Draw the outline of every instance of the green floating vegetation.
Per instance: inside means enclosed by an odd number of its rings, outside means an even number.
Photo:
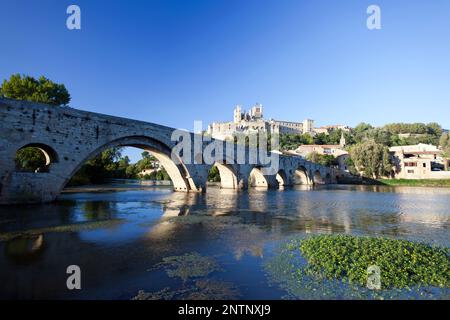
[[[310,236],[299,236],[281,244],[276,248],[274,254],[265,263],[264,267],[270,284],[274,285],[286,291],[286,299],[415,299],[449,299],[450,289],[449,252],[448,248],[441,248],[404,240],[373,237],[362,237],[346,235],[326,235]],[[369,272],[372,266],[378,266],[380,270],[380,280],[381,288],[372,287],[373,273]]]
[[[237,299],[240,295],[239,289],[232,283],[206,278],[208,276],[215,271],[222,271],[215,259],[201,255],[195,252],[191,252],[183,255],[164,257],[163,261],[150,270],[155,270],[162,267],[165,269],[167,276],[181,279],[183,283],[181,287],[177,289],[172,289],[167,287],[155,292],[147,292],[141,289],[138,293],[132,300],[170,300],[174,299],[179,300],[220,300]]]
[[[131,299],[134,300],[233,300],[240,297],[240,291],[231,283],[208,279],[196,280],[193,285],[175,290],[172,290],[167,287],[159,291],[150,293],[140,290],[136,296]]]
[[[187,297],[187,300],[230,300],[237,299],[240,295],[239,291],[232,283],[220,281],[209,279],[200,279],[195,282],[195,288],[189,294]]]
[[[139,290],[138,294],[131,299],[132,300],[170,300],[174,298],[177,294],[181,294],[186,292],[186,290],[172,291],[171,291],[169,287],[168,287],[156,292],[146,292],[143,290]]]
[[[364,237],[345,235],[321,235],[312,237],[299,241],[291,241],[288,246],[288,250],[299,250],[301,254],[307,261],[307,265],[304,270],[306,274],[316,278],[339,279],[362,286],[366,286],[368,278],[368,267],[374,265],[380,267],[381,288],[403,288],[415,286],[431,286],[443,288],[450,286],[449,250],[445,248],[433,247],[425,244],[402,240],[382,238]]]
[[[177,277],[181,278],[184,282],[191,278],[204,277],[215,271],[219,271],[220,267],[214,259],[209,257],[203,256],[195,252],[187,253],[183,255],[165,257],[159,266],[163,266],[166,270],[167,275],[170,277]]]

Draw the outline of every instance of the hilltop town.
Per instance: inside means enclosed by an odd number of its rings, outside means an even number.
[[[365,123],[360,124],[354,128],[344,125],[329,125],[316,127],[313,119],[306,119],[300,122],[264,118],[263,104],[256,104],[247,112],[238,104],[233,111],[233,121],[225,122],[212,122],[207,129],[206,134],[216,139],[229,140],[240,134],[263,133],[272,135],[277,134],[280,139],[280,148],[283,153],[302,156],[311,161],[338,168],[350,174],[377,178],[422,180],[427,179],[450,179],[449,163],[450,153],[449,133],[436,123],[424,124],[420,123],[408,124],[402,123],[390,124],[377,128]],[[379,147],[378,161],[370,164],[368,150]]]
[[[330,125],[316,128],[314,120],[306,119],[300,122],[290,121],[285,121],[272,119],[266,120],[263,114],[263,104],[256,104],[247,112],[239,105],[236,106],[233,112],[233,122],[215,122],[209,125],[206,133],[216,139],[224,140],[233,138],[238,133],[248,134],[254,132],[266,132],[270,134],[307,134],[314,135],[322,133],[325,134],[329,134],[333,130],[342,130],[346,132],[350,131],[350,127],[343,125]]]

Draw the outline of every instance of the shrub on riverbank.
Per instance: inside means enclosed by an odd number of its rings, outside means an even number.
[[[301,240],[294,240],[289,243],[287,248],[291,251],[300,251],[301,255],[307,260],[307,265],[304,270],[305,274],[316,278],[339,279],[362,286],[366,286],[368,275],[367,268],[374,264],[381,269],[381,282],[382,288],[403,288],[417,285],[441,287],[450,287],[449,249],[433,247],[427,245],[408,241],[382,238],[359,237],[347,235],[320,235]]]

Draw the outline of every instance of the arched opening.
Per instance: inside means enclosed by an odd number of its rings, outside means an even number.
[[[293,183],[296,185],[306,185],[310,184],[306,168],[302,166],[301,166],[294,172],[294,176]]]
[[[164,169],[165,172],[172,182],[174,190],[179,191],[190,191],[188,180],[189,175],[185,166],[184,166],[179,159],[176,164],[171,157],[171,149],[162,143],[154,139],[147,137],[138,136],[136,137],[128,137],[119,139],[106,144],[92,152],[82,161],[76,166],[68,178],[64,185],[69,181],[71,177],[75,175],[83,166],[87,162],[103,152],[116,148],[125,147],[132,147],[141,149],[147,151],[150,155],[156,159],[160,167]]]
[[[145,148],[145,150],[149,151],[159,162],[163,168],[164,168],[173,184],[174,189],[178,191],[188,191],[188,184],[186,180],[187,174],[183,176],[182,172],[185,172],[184,169],[175,164],[172,160],[167,154],[160,152],[156,151],[151,148]]]
[[[249,186],[253,187],[257,187],[268,188],[268,182],[267,180],[262,173],[260,169],[256,168],[255,168],[250,172],[249,181]]]
[[[287,185],[287,180],[286,175],[284,171],[285,170],[281,170],[277,173],[276,178],[276,179],[278,182],[279,187],[283,187]]]
[[[157,158],[148,151],[132,147],[127,147],[125,152],[131,152],[131,150],[135,151],[140,150],[141,152],[141,159],[136,162],[132,164],[128,161],[127,161],[125,174],[121,173],[127,178],[136,178],[144,180],[157,181],[171,181],[169,175],[164,167]]]
[[[221,182],[221,178],[219,170],[217,166],[215,165],[213,165],[210,170],[209,170],[207,179],[208,183],[213,184],[218,184]]]
[[[323,179],[321,174],[319,170],[316,170],[314,174],[314,184],[319,185],[325,184],[325,181]]]
[[[58,162],[58,158],[57,154],[54,149],[49,146],[44,144],[35,143],[33,144],[28,144],[24,146],[17,150],[15,157],[15,165],[17,171],[26,172],[33,172],[35,173],[48,172],[50,168],[51,164]]]
[[[219,183],[220,181],[220,187],[224,189],[237,189],[238,185],[237,177],[232,167],[229,165],[222,163],[216,162],[210,170],[208,176],[208,182]]]

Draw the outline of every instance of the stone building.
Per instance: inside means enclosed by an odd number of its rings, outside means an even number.
[[[331,155],[335,157],[338,163],[339,169],[343,171],[348,171],[347,162],[348,156],[349,158],[349,153],[344,149],[346,142],[344,135],[342,133],[339,145],[301,145],[296,149],[289,152],[293,154],[299,155],[306,158],[310,154],[314,152],[318,154],[325,155]]]
[[[263,110],[263,106],[260,104],[256,104],[247,113],[240,105],[236,106],[233,112],[233,122],[214,122],[208,126],[207,133],[214,138],[224,140],[231,139],[238,133],[246,134],[264,132],[282,134],[301,134],[308,133],[312,135],[314,134],[314,120],[308,119],[301,122],[287,121],[283,121],[272,119],[268,120],[264,119]]]
[[[344,125],[326,125],[328,126],[317,127],[319,128],[314,128],[314,131],[316,134],[323,133],[327,135],[332,131],[335,130],[341,130],[345,132],[350,132],[351,130],[352,129],[348,126]]]
[[[400,146],[392,147],[389,149],[394,166],[394,177],[401,179],[450,179],[450,171],[443,171],[448,165],[448,159],[442,157],[442,152],[437,146],[426,144],[419,144],[417,145]]]

